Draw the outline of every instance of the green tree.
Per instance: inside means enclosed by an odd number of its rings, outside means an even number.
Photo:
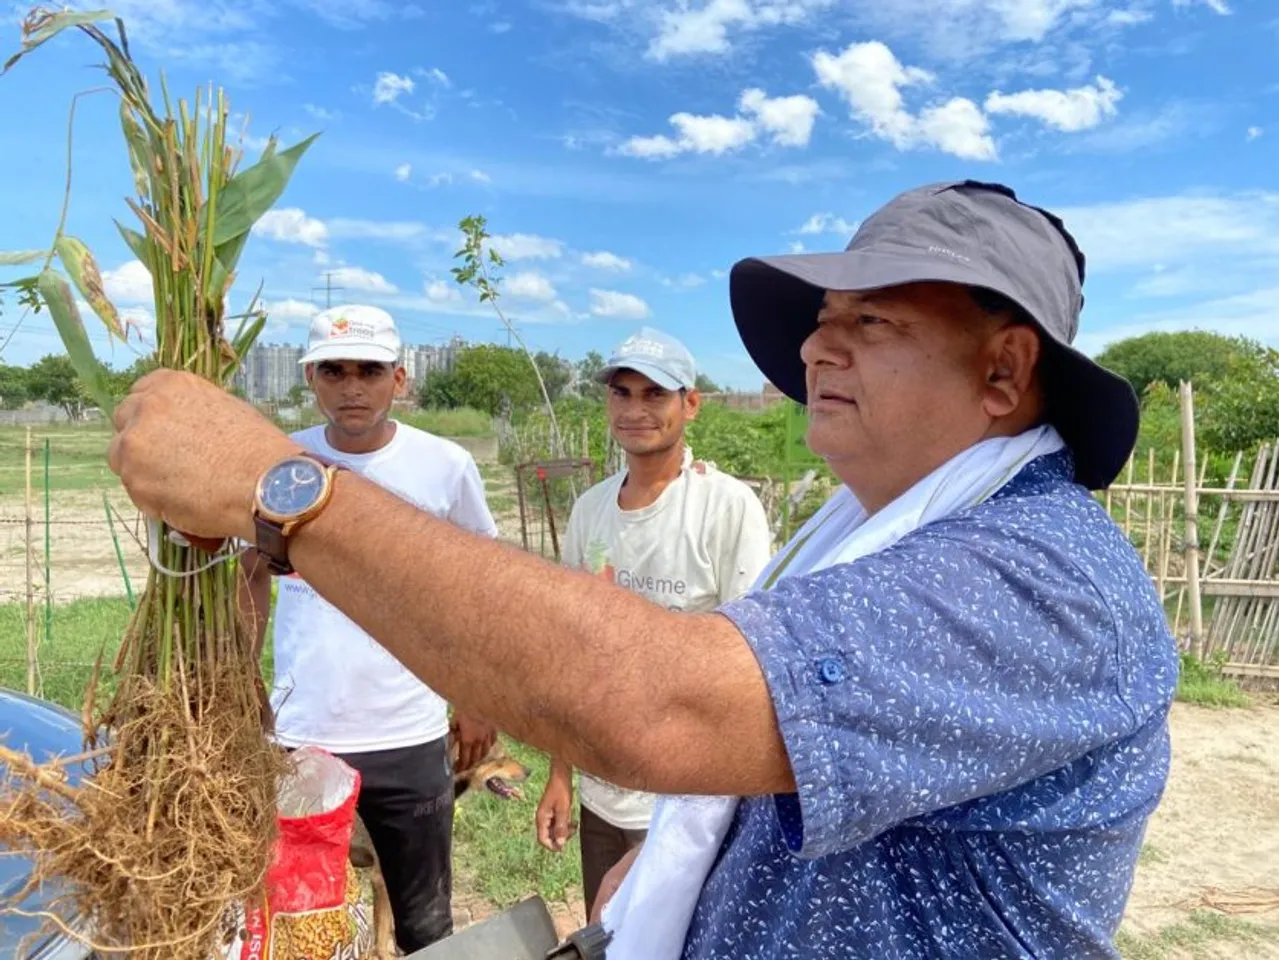
[[[721,392],[721,388],[705,373],[698,373],[696,378],[695,385],[696,389],[702,393],[717,393]]]
[[[305,400],[308,388],[301,384],[295,384],[288,390],[288,400],[291,405],[296,406],[302,406]]]
[[[1259,343],[1240,337],[1228,337],[1205,331],[1184,331],[1172,333],[1152,333],[1124,340],[1111,345],[1097,357],[1098,362],[1129,380],[1139,395],[1143,395],[1150,383],[1161,382],[1175,390],[1183,379],[1198,385],[1224,380],[1241,365],[1274,370],[1279,364],[1279,354]]]
[[[578,394],[585,399],[596,400],[603,400],[605,396],[605,387],[596,380],[597,376],[605,365],[605,358],[598,352],[592,350],[581,360],[576,364],[576,386]]]
[[[22,406],[29,399],[28,382],[28,371],[24,368],[0,363],[0,409],[15,409]]]
[[[513,412],[524,412],[537,405],[541,394],[536,376],[523,351],[491,344],[468,346],[458,353],[451,373],[440,383],[435,375],[427,379],[423,394],[436,401],[432,406],[470,406],[496,416],[508,405]]]
[[[557,354],[552,354],[545,351],[539,351],[534,358],[546,389],[547,394],[552,402],[558,401],[573,379],[574,369],[571,363],[563,359]]]
[[[46,355],[28,370],[28,393],[31,398],[45,401],[61,407],[71,420],[79,420],[87,404],[87,398],[71,360],[65,355]]]
[[[453,409],[463,405],[458,393],[457,379],[453,371],[449,370],[430,371],[424,379],[418,395],[419,406],[425,409]]]

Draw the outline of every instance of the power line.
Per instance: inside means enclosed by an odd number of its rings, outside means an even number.
[[[323,291],[325,295],[325,309],[331,308],[332,304],[332,295],[334,291],[344,292],[346,288],[339,286],[334,287],[332,283],[333,271],[325,271],[325,285],[322,287],[312,287],[312,299],[314,300],[317,292]]]

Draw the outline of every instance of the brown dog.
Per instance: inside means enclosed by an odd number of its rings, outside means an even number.
[[[499,738],[480,763],[467,770],[456,770],[459,753],[456,741],[450,741],[450,761],[454,766],[454,795],[455,801],[470,790],[487,790],[502,799],[521,798],[522,794],[518,785],[527,780],[531,771],[508,754]],[[357,814],[349,855],[351,863],[358,869],[370,870],[373,893],[373,960],[392,960],[399,955],[394,932],[394,922],[385,883],[371,839],[363,822]]]

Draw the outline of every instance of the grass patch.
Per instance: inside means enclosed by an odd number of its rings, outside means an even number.
[[[1251,700],[1235,680],[1225,675],[1223,662],[1218,656],[1206,662],[1197,659],[1189,654],[1182,654],[1180,672],[1176,697],[1179,701],[1212,708],[1242,708],[1251,706]]]
[[[580,855],[576,836],[571,840],[562,853],[554,854],[543,849],[536,841],[535,810],[548,777],[549,765],[544,753],[507,739],[506,744],[511,753],[530,769],[531,777],[523,787],[524,798],[503,800],[488,793],[464,795],[458,806],[454,826],[454,845],[457,868],[469,887],[501,907],[509,906],[535,892],[549,902],[564,900],[569,889],[581,887]]]
[[[487,413],[471,408],[464,408],[452,409],[428,409],[412,411],[396,412],[395,417],[403,422],[439,436],[450,437],[481,437],[493,435],[492,419]]]
[[[1138,862],[1139,866],[1148,866],[1166,863],[1168,859],[1167,855],[1161,850],[1152,844],[1148,843],[1143,845],[1139,853]]]
[[[486,493],[486,499],[490,512],[495,515],[508,513],[516,511],[518,504],[515,497],[505,494],[500,493],[496,494],[492,493]]]
[[[32,431],[32,486],[39,496],[45,488],[45,444],[48,440],[49,490],[75,490],[114,487],[118,482],[107,466],[106,454],[111,432],[103,425],[91,424],[75,426],[57,426],[43,425]],[[25,459],[26,441],[25,427],[0,427],[0,496],[25,493],[26,475]]]
[[[39,651],[41,689],[43,697],[79,712],[95,660],[105,647],[108,659],[114,655],[131,612],[125,598],[80,600],[53,608],[51,636],[41,637]],[[25,606],[19,603],[0,604],[0,686],[26,691],[26,643]],[[43,634],[44,612],[42,607],[37,609],[38,625]]]
[[[1200,948],[1220,946],[1224,942],[1241,945],[1279,944],[1279,928],[1252,923],[1207,910],[1196,910],[1188,915],[1186,920],[1147,936],[1137,936],[1121,931],[1115,942],[1124,960],[1164,960],[1175,952],[1178,957],[1201,957]]]

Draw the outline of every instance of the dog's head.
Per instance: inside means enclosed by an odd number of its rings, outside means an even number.
[[[522,798],[522,792],[516,784],[524,783],[530,775],[529,769],[510,756],[502,756],[497,758],[487,759],[476,767],[471,776],[472,783],[483,784],[484,788],[502,799]]]

